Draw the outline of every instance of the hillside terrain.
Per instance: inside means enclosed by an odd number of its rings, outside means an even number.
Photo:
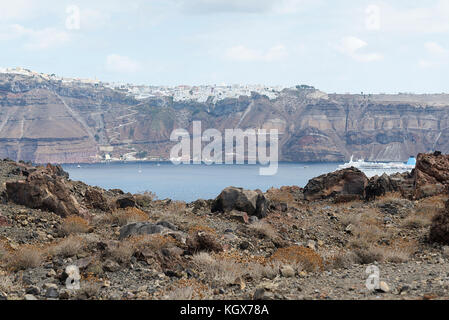
[[[370,95],[328,94],[307,86],[283,89],[269,97],[255,92],[235,98],[216,99],[212,95],[207,101],[191,99],[177,100],[170,96],[139,97],[117,87],[108,86],[99,82],[64,81],[40,74],[0,73],[0,158],[30,161],[37,163],[70,163],[98,161],[105,158],[129,159],[140,158],[152,159],[167,158],[174,143],[169,140],[171,132],[176,128],[190,129],[194,120],[202,120],[202,129],[215,128],[223,132],[228,128],[255,129],[278,129],[280,134],[279,155],[280,160],[289,161],[319,162],[348,160],[351,155],[369,160],[404,161],[411,155],[434,150],[449,152],[449,95],[442,94],[428,95],[399,94],[395,95]]]
[[[190,203],[159,199],[150,192],[135,195],[118,190],[105,190],[72,180],[59,166],[34,167],[29,164],[6,160],[0,161],[0,299],[16,300],[95,299],[131,300],[162,299],[294,299],[449,299],[449,201],[449,156],[436,153],[418,155],[416,169],[410,173],[368,178],[356,168],[348,168],[311,179],[305,188],[294,186],[264,191],[227,187],[214,199],[207,200],[199,199]],[[79,287],[69,287],[78,282]]]

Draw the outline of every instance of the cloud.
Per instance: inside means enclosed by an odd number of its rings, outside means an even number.
[[[123,56],[116,54],[111,54],[106,57],[106,69],[111,72],[124,73],[133,73],[139,70],[139,63],[125,56]]]
[[[423,45],[428,55],[427,59],[421,59],[418,63],[419,67],[425,69],[429,68],[436,67],[447,64],[449,61],[449,50],[444,48],[436,42],[427,42]]]
[[[411,8],[397,8],[387,4],[382,4],[380,7],[380,17],[382,24],[382,29],[389,31],[393,31],[409,33],[418,33],[422,34],[431,33],[443,33],[449,31],[449,1],[445,0],[438,0],[430,5]],[[425,2],[421,1],[417,3],[427,3]]]
[[[17,20],[21,21],[35,16],[39,10],[41,1],[23,0],[16,0],[12,1],[0,1],[0,21],[4,22],[13,21],[17,21]],[[44,6],[46,4],[41,4]]]
[[[306,4],[311,3],[311,0],[173,0],[181,10],[187,13],[196,14],[227,13],[272,13],[285,14],[297,12]]]
[[[63,31],[53,28],[35,29],[27,28],[21,25],[17,24],[13,24],[5,27],[0,30],[0,40],[13,40],[18,39],[23,40],[23,47],[28,50],[41,50],[55,47],[60,46],[70,41],[70,36],[67,32]]]
[[[424,45],[427,51],[431,54],[437,56],[447,56],[448,52],[449,51],[445,49],[437,43],[435,42],[426,42]]]
[[[80,11],[80,15],[81,21],[80,25],[81,29],[93,29],[100,28],[105,26],[109,23],[111,22],[111,17],[109,13],[100,10],[85,8],[81,8]]]
[[[283,45],[277,45],[270,48],[264,52],[264,51],[253,50],[242,45],[238,45],[230,48],[225,51],[225,58],[232,61],[236,61],[253,62],[257,61],[268,62],[280,60],[284,58],[288,55],[287,50]]]
[[[342,39],[341,43],[337,49],[342,53],[348,56],[357,61],[362,62],[370,62],[377,61],[383,59],[382,55],[378,53],[364,53],[360,51],[368,45],[365,41],[358,38],[351,36]]]

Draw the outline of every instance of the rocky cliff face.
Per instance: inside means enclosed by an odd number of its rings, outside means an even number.
[[[76,84],[14,74],[0,74],[0,158],[10,158],[14,160],[29,160],[40,163],[49,162],[86,162],[95,161],[106,152],[114,156],[143,151],[149,156],[159,156],[168,157],[173,142],[169,141],[170,134],[174,128],[190,129],[194,120],[202,120],[202,129],[213,128],[223,131],[228,128],[279,129],[280,159],[288,161],[345,161],[352,155],[370,160],[403,161],[412,155],[437,149],[449,153],[449,95],[329,95],[313,89],[285,89],[277,99],[272,100],[257,94],[237,99],[227,99],[216,102],[175,102],[169,97],[149,98],[145,100],[138,100],[118,90],[113,90],[97,84]]]

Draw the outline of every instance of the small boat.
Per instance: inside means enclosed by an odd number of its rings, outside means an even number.
[[[81,168],[81,167],[78,163],[77,168]]]

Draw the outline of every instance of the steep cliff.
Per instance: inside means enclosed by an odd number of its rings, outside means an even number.
[[[123,91],[111,89],[100,84],[92,84],[56,81],[40,77],[15,74],[0,74],[0,158],[10,158],[14,160],[29,160],[40,163],[49,162],[87,162],[99,160],[106,152],[116,157],[133,152],[142,152],[150,157],[168,157],[172,143],[169,138],[173,128],[185,128],[191,130],[193,120],[202,120],[202,129],[215,128],[223,132],[228,128],[277,128],[280,133],[280,159],[288,161],[344,161],[352,155],[370,160],[406,160],[409,156],[437,149],[449,153],[449,95],[413,95],[409,94],[389,95],[351,95],[327,94],[311,88],[286,89],[275,99],[253,93],[251,97],[243,96],[237,99],[224,99],[213,103],[211,98],[207,102],[187,101],[175,101],[170,97],[156,97],[138,100]]]

